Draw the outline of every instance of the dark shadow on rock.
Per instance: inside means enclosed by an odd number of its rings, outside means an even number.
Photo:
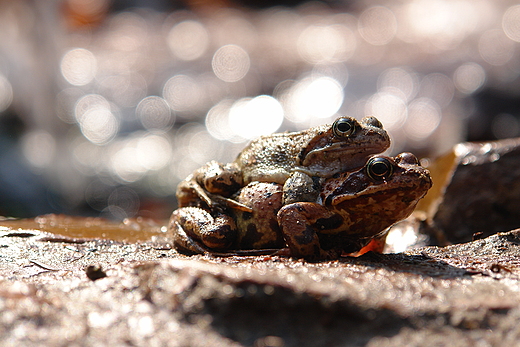
[[[340,262],[356,264],[367,266],[374,268],[383,268],[392,271],[414,274],[428,277],[451,278],[460,278],[474,274],[466,269],[453,266],[443,261],[430,256],[426,253],[412,255],[403,253],[381,254],[372,252],[368,252],[361,256],[356,258],[342,258]]]
[[[395,335],[405,326],[410,326],[406,319],[400,317],[393,311],[386,309],[376,309],[364,308],[353,304],[346,300],[332,301],[327,297],[316,296],[305,292],[299,293],[288,288],[267,286],[253,283],[242,282],[237,285],[237,290],[242,291],[243,296],[231,298],[227,300],[217,299],[209,299],[204,306],[204,313],[211,315],[212,319],[212,326],[219,334],[247,346],[256,346],[255,342],[267,336],[276,336],[282,339],[284,347],[295,346],[364,346],[376,334],[382,337],[390,337]]]

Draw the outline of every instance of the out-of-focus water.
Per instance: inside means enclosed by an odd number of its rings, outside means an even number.
[[[116,9],[115,3],[107,0],[72,0],[49,2],[13,0],[0,2],[0,214],[25,217],[48,212],[99,215],[120,219],[140,215],[165,219],[175,206],[174,194],[177,183],[208,160],[231,161],[249,140],[267,133],[302,129],[329,122],[342,113],[359,118],[370,114],[380,119],[394,140],[390,153],[411,151],[420,156],[436,156],[460,141],[519,136],[520,6],[511,1],[429,0],[379,1],[377,5],[370,1],[303,2],[294,7],[272,7],[252,10],[234,2],[183,2],[183,9],[172,9],[169,2],[155,1],[145,8]]]

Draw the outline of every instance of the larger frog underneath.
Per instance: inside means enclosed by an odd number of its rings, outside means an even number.
[[[340,173],[322,183],[319,197],[314,202],[297,202],[283,206],[282,198],[282,185],[275,183],[253,182],[240,190],[234,197],[237,201],[251,208],[251,213],[232,208],[229,214],[214,213],[195,207],[180,208],[172,214],[169,229],[174,241],[174,245],[180,252],[190,254],[207,252],[232,254],[251,249],[286,248],[291,256],[313,260],[336,259],[344,253],[352,253],[358,251],[375,238],[381,237],[389,226],[411,214],[417,203],[426,193],[432,184],[428,171],[419,165],[416,157],[409,153],[403,153],[393,158],[379,155],[370,158],[364,167],[355,171]]]

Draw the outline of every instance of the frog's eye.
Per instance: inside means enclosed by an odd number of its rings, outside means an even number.
[[[367,166],[367,172],[370,177],[375,180],[387,179],[392,175],[393,169],[392,163],[388,159],[379,157],[377,158],[373,158],[368,161]]]
[[[333,124],[332,126],[334,135],[337,137],[347,137],[351,135],[355,132],[356,128],[356,122],[354,119],[350,118],[338,118]]]

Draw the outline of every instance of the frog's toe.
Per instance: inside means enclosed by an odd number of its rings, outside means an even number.
[[[169,230],[173,243],[174,247],[179,253],[188,255],[199,254],[203,254],[206,250],[191,238],[187,235],[185,231],[178,221],[175,220],[170,223]]]

